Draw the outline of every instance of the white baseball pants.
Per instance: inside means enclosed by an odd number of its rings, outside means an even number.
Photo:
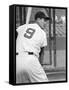
[[[24,53],[17,55],[16,56],[16,83],[31,83],[44,82],[48,82],[48,79],[45,72],[44,71],[38,59],[35,55],[29,55],[28,53],[24,52]]]

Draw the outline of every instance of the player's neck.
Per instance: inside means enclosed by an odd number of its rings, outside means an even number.
[[[36,21],[36,22],[41,29],[44,29],[42,27],[38,21]]]

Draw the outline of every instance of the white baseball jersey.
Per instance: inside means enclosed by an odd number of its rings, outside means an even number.
[[[25,51],[30,52],[32,52],[39,57],[39,54],[41,49],[39,48],[46,46],[47,45],[47,41],[46,34],[37,23],[33,23],[35,24],[26,24],[21,26],[17,29],[18,35],[16,43],[16,52],[21,53]]]
[[[16,50],[19,54],[20,55],[16,55],[16,83],[24,83],[39,82],[47,82],[48,80],[48,79],[45,72],[44,71],[40,63],[39,62],[38,58],[36,57],[39,57],[40,48],[46,46],[47,44],[46,33],[42,30],[38,24],[26,24],[22,26],[21,26],[17,29],[18,35],[16,43]],[[25,52],[32,52],[35,54],[31,55],[30,55],[27,53]]]

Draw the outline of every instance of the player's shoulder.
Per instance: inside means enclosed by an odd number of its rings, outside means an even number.
[[[21,25],[16,29],[20,29],[25,27],[27,25],[25,24]]]
[[[29,23],[31,24],[26,24],[29,26],[36,26],[36,23]]]
[[[18,32],[22,30],[24,29],[22,28],[24,28],[28,25],[24,24],[22,25],[21,25],[18,27],[17,27],[16,31]]]
[[[29,28],[37,30],[38,27],[37,27],[36,23],[29,23],[31,24],[27,24],[27,28]]]
[[[29,27],[33,26],[37,26],[36,25],[35,23],[28,23],[30,24],[25,24],[20,26],[19,28]]]

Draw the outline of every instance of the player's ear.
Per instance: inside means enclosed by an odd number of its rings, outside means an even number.
[[[37,18],[38,22],[40,19],[41,18]]]

